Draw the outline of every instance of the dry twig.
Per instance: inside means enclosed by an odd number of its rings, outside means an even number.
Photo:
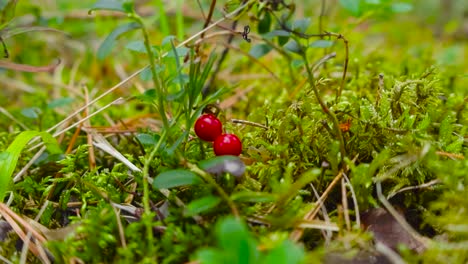
[[[317,214],[320,209],[319,205],[325,201],[331,191],[340,180],[344,173],[344,172],[348,170],[347,166],[345,169],[341,169],[339,172],[332,181],[324,192],[320,197],[320,199],[316,202],[317,206],[316,206],[312,209],[304,216],[304,220],[309,221],[313,220]],[[293,241],[297,242],[302,236],[304,231],[302,228],[297,227],[290,235],[290,239]],[[352,161],[353,163],[357,160],[358,156],[357,154],[353,159]]]

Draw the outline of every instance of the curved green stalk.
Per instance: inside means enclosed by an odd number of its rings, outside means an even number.
[[[169,125],[165,110],[164,99],[165,92],[159,78],[159,76],[156,71],[156,66],[155,62],[156,58],[151,46],[149,38],[149,34],[147,30],[141,17],[134,13],[128,16],[133,19],[142,26],[141,27],[144,39],[144,43],[148,56],[150,64],[150,68],[152,76],[152,80],[155,87],[158,93],[158,110],[161,116],[163,123],[164,128],[167,129],[169,128]]]
[[[342,162],[346,155],[346,153],[344,139],[340,129],[338,120],[335,114],[331,112],[322,99],[315,84],[315,80],[309,63],[305,52],[302,52],[301,54],[304,60],[305,66],[307,71],[308,79],[310,85],[314,93],[316,98],[325,114],[329,116],[331,119],[333,123],[334,129],[339,141],[340,146],[341,160]]]
[[[239,217],[239,213],[234,203],[230,198],[229,196],[224,190],[212,177],[212,176],[207,173],[199,168],[195,165],[190,163],[187,163],[187,165],[191,170],[199,175],[204,180],[214,187],[223,200],[227,203],[230,208],[233,215],[238,218]]]

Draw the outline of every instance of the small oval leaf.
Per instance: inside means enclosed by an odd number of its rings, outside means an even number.
[[[51,101],[51,102],[47,104],[47,108],[50,109],[58,108],[60,107],[69,106],[74,100],[73,98],[69,97],[63,97]]]
[[[293,22],[292,29],[300,33],[304,33],[306,32],[308,27],[310,26],[311,20],[310,18],[304,18],[302,19],[298,19]]]
[[[214,196],[207,196],[193,201],[188,204],[186,208],[187,211],[184,213],[188,216],[193,216],[209,210],[215,207],[221,202],[221,198]]]
[[[26,117],[31,119],[35,119],[39,118],[39,115],[43,113],[42,112],[40,108],[36,107],[28,107],[30,108],[25,108],[21,110],[21,114]]]
[[[272,20],[269,12],[265,12],[262,19],[259,22],[257,28],[257,30],[259,34],[263,34],[267,33],[270,29]]]
[[[155,178],[153,182],[153,186],[158,189],[166,189],[180,186],[198,184],[204,182],[196,174],[190,171],[181,169],[177,169],[173,170],[165,171],[161,173]]]
[[[254,45],[249,52],[249,54],[258,59],[259,58],[265,55],[271,51],[272,49],[273,48],[269,45],[265,44],[257,44],[259,45]]]
[[[97,52],[97,55],[98,59],[102,60],[108,56],[116,41],[120,36],[129,31],[139,28],[140,26],[138,23],[134,22],[126,24],[125,24],[118,27],[111,32],[106,38],[99,48]]]
[[[301,54],[302,50],[300,45],[295,40],[291,39],[284,45],[284,46],[286,50],[287,50],[294,53]]]
[[[138,133],[136,136],[137,140],[143,145],[155,145],[159,139],[159,135],[154,136],[150,134],[144,133]]]
[[[125,47],[125,48],[130,50],[133,51],[141,53],[147,53],[145,45],[143,41],[137,40],[139,41],[133,41],[128,43]]]

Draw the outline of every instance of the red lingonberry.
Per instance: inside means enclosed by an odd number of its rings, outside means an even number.
[[[222,124],[220,120],[215,116],[211,114],[204,114],[198,118],[195,124],[195,132],[198,137],[203,140],[208,141],[214,141],[218,136],[222,134]]]
[[[216,138],[213,144],[214,151],[217,156],[226,155],[232,155],[237,156],[241,154],[242,150],[242,144],[240,140],[236,135],[232,134],[222,134]]]

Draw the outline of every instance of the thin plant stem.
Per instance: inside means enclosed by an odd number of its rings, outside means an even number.
[[[184,18],[182,9],[184,1],[185,0],[177,0],[176,15],[177,34],[178,39],[182,40],[184,36]]]
[[[321,8],[319,17],[318,30],[320,32],[324,31],[323,30],[323,19],[325,15],[325,10],[326,0],[322,0],[321,3]],[[322,36],[321,38],[323,38]]]
[[[212,176],[207,173],[199,168],[195,165],[190,163],[187,163],[187,165],[191,170],[199,175],[204,180],[214,187],[223,200],[228,204],[233,215],[238,218],[239,217],[239,213],[237,208],[233,201],[232,201],[228,195],[224,190],[212,177]]]
[[[330,32],[326,32],[329,36],[333,36],[339,39],[343,40],[344,46],[345,44],[345,59],[343,73],[339,89],[337,90],[336,97],[336,101],[338,102],[344,89],[345,81],[347,73],[349,60],[349,45],[348,40],[343,36],[345,35]]]
[[[161,32],[164,34],[162,35],[168,36],[170,33],[168,19],[166,15],[166,10],[165,12],[164,4],[162,0],[157,0],[156,3],[157,6],[159,10],[159,16]]]
[[[211,2],[209,11],[207,16],[205,20],[205,22],[203,28],[205,28],[210,24],[212,17],[216,4],[217,1],[216,0],[212,0]],[[201,38],[205,37],[204,36],[204,33],[202,33],[200,37]]]
[[[144,39],[144,43],[146,50],[148,54],[150,64],[150,68],[152,75],[152,80],[156,89],[158,92],[158,110],[161,116],[165,130],[169,128],[169,124],[165,110],[164,99],[165,92],[159,78],[159,76],[156,71],[156,66],[155,62],[156,58],[151,46],[149,38],[149,34],[147,30],[141,17],[136,14],[133,14],[129,16],[134,19],[138,23],[140,24]]]
[[[149,155],[145,160],[143,171],[143,199],[144,215],[143,220],[145,224],[146,228],[146,235],[147,241],[149,248],[149,252],[155,252],[153,249],[154,244],[153,241],[154,240],[152,227],[151,210],[149,195],[149,181],[148,183],[149,175],[149,170],[151,162],[154,158],[162,143],[165,139],[167,134],[167,130],[164,130],[162,133],[160,138]]]
[[[311,68],[306,55],[304,51],[302,54],[305,63],[306,71],[307,69],[309,83],[316,97],[316,98],[325,114],[329,116],[333,123],[335,132],[338,138],[340,146],[341,160],[342,162],[346,155],[346,153],[344,139],[340,129],[338,120],[335,114],[331,112],[324,102],[319,93],[316,85],[315,84],[315,79]]]

